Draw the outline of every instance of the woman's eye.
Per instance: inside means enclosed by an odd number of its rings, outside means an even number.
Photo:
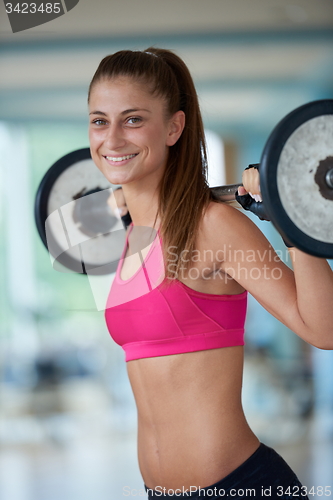
[[[94,120],[92,123],[98,125],[104,125],[106,123],[105,120],[99,119]]]
[[[132,117],[128,119],[127,122],[127,123],[132,124],[137,124],[141,122],[142,121],[141,118],[137,117]]]

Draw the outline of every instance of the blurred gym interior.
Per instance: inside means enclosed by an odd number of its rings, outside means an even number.
[[[34,199],[40,180],[51,165],[66,153],[88,146],[87,91],[91,77],[103,57],[120,49],[142,50],[152,45],[173,50],[182,57],[192,72],[199,96],[207,136],[212,137],[212,147],[223,152],[215,174],[226,183],[236,183],[247,164],[259,162],[262,149],[272,129],[288,112],[309,101],[333,97],[333,4],[331,0],[115,0],[80,0],[77,6],[64,15],[46,24],[13,34],[2,1],[0,5],[0,158],[0,318],[0,499],[8,500],[102,500],[123,498],[125,486],[138,495],[143,486],[136,457],[136,411],[127,376],[123,352],[110,338],[105,324],[103,310],[98,309],[88,276],[55,271],[36,231],[33,211]],[[307,487],[333,486],[333,352],[312,348],[267,313],[255,300],[250,297],[247,323],[243,399],[247,419],[261,440],[281,453]],[[288,254],[279,235],[269,222],[255,221],[287,263]]]

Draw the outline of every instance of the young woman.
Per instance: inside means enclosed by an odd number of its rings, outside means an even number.
[[[241,499],[245,496],[280,498],[306,497],[306,490],[279,454],[259,441],[248,425],[241,404],[244,333],[247,293],[251,293],[268,311],[307,342],[323,349],[333,349],[332,319],[333,273],[326,261],[306,254],[295,248],[290,249],[293,271],[283,264],[256,225],[239,210],[213,199],[206,180],[207,165],[203,127],[196,93],[191,76],[184,62],[171,51],[151,48],[144,51],[122,51],[103,59],[92,80],[89,91],[89,133],[92,157],[98,168],[111,183],[121,185],[132,220],[127,232],[126,243],[108,299],[105,315],[111,337],[125,349],[128,373],[138,410],[138,450],[139,464],[149,498],[219,498],[226,495]],[[258,172],[251,168],[243,174],[244,189],[239,193],[260,194]]]

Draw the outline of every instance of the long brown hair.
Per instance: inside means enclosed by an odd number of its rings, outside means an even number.
[[[189,267],[191,258],[185,260],[181,259],[182,251],[187,251],[190,257],[195,249],[195,240],[200,221],[210,201],[217,201],[212,196],[207,181],[207,160],[204,130],[196,90],[190,73],[184,62],[172,51],[151,47],[142,52],[125,50],[108,56],[102,60],[90,84],[88,98],[95,83],[121,76],[128,76],[137,82],[142,83],[151,94],[165,99],[169,116],[181,109],[185,114],[185,127],[178,141],[170,147],[166,167],[159,186],[159,194],[158,209],[155,220],[154,227],[159,214],[161,221],[160,231],[162,242],[165,267],[165,285],[170,284],[173,278],[177,278],[181,268],[184,273]]]

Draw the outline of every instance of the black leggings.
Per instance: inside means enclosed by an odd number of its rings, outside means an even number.
[[[306,488],[302,486],[296,475],[280,455],[276,451],[262,443],[261,443],[258,449],[242,464],[236,469],[220,481],[208,487],[202,488],[195,491],[196,487],[192,487],[192,491],[172,490],[167,491],[158,486],[154,491],[146,487],[145,488],[148,494],[148,499],[155,498],[163,498],[175,500],[191,498],[196,500],[208,499],[212,500],[225,497],[230,499],[241,500],[264,498],[272,500],[301,499],[309,500],[307,494]]]

